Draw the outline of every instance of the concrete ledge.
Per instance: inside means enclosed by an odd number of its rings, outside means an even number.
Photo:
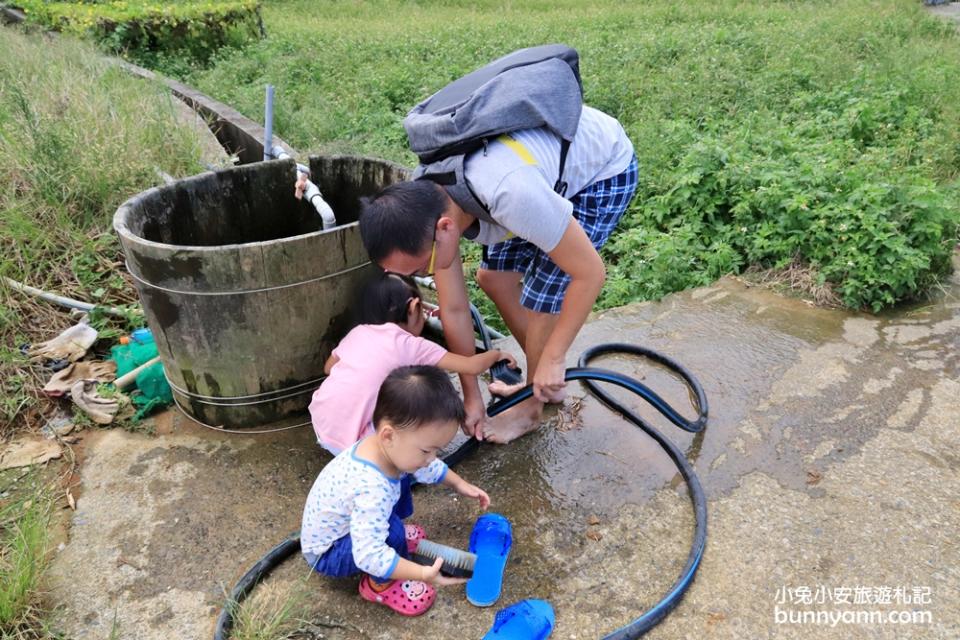
[[[25,14],[21,11],[15,8],[4,5],[0,5],[0,20],[7,24],[18,24],[24,22],[26,18]]]
[[[211,130],[229,154],[238,156],[241,165],[263,160],[263,139],[265,132],[263,127],[227,105],[219,102],[193,88],[123,60],[115,59],[116,63],[132,74],[147,79],[158,81],[166,85],[174,95],[200,114],[206,119]],[[280,146],[293,157],[297,155],[295,150],[275,135],[274,144]]]
[[[263,148],[264,128],[226,104],[221,103],[191,87],[126,61],[108,56],[107,60],[120,66],[133,75],[165,84],[177,98],[204,117],[211,131],[228,154],[237,156],[242,165],[261,161],[263,157]],[[0,20],[8,24],[19,24],[26,20],[25,13],[6,5],[0,5]],[[274,145],[279,146],[293,157],[297,157],[295,150],[274,134]]]

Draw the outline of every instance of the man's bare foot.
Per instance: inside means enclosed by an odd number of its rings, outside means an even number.
[[[494,417],[487,420],[484,430],[484,439],[492,443],[505,444],[535,430],[539,427],[543,404],[531,398],[516,406]]]
[[[501,397],[506,397],[526,387],[526,383],[519,383],[511,385],[499,380],[494,380],[488,385],[488,389],[491,395]]]

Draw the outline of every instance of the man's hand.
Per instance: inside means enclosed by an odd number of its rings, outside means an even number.
[[[432,566],[423,566],[422,569],[421,581],[430,583],[436,586],[448,586],[466,583],[467,579],[450,577],[442,575],[440,571],[443,562],[443,558],[437,558]]]
[[[553,359],[544,355],[537,367],[533,381],[534,396],[543,403],[554,402],[561,402],[565,396],[565,362],[561,359]]]
[[[486,419],[486,409],[483,403],[482,397],[478,396],[469,398],[464,401],[466,415],[463,430],[466,435],[470,437],[475,437],[479,440],[483,440],[483,430]]]

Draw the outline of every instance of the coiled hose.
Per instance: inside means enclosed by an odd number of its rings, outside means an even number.
[[[652,350],[626,343],[608,343],[595,346],[583,352],[576,368],[567,369],[565,377],[566,381],[581,381],[600,401],[651,436],[669,455],[685,480],[694,510],[695,526],[693,541],[687,560],[678,578],[658,603],[628,624],[604,636],[602,640],[632,640],[640,637],[656,625],[676,606],[691,583],[699,566],[705,548],[707,519],[706,498],[695,472],[683,453],[675,444],[596,384],[602,382],[613,384],[628,390],[645,400],[673,424],[686,431],[696,433],[704,430],[708,417],[708,404],[704,391],[695,377],[676,361]],[[603,355],[616,353],[642,356],[662,365],[682,378],[692,395],[691,399],[698,414],[694,421],[687,420],[657,394],[639,381],[619,372],[587,366],[590,361]],[[234,622],[233,614],[258,583],[286,559],[300,550],[299,534],[293,534],[272,549],[243,576],[234,588],[217,621],[214,640],[228,640]],[[491,405],[486,412],[490,418],[533,396],[532,385]],[[451,468],[479,448],[479,442],[471,438],[443,459]]]

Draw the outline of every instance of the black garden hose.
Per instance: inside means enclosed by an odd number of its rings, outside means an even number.
[[[655,626],[677,605],[694,578],[705,549],[707,530],[706,498],[698,478],[683,452],[671,441],[637,415],[596,385],[597,378],[586,374],[582,379],[589,390],[606,405],[643,430],[665,450],[681,473],[687,485],[695,516],[695,530],[688,558],[678,578],[664,597],[656,605],[628,624],[605,636],[603,640],[626,640],[640,637]],[[708,405],[705,393],[696,378],[681,365],[668,357],[651,350],[627,343],[607,343],[594,346],[581,355],[577,365],[584,367],[594,358],[611,353],[626,353],[646,357],[662,365],[681,376],[692,393],[698,416],[694,422],[686,420],[649,388],[634,379],[612,372],[619,380],[605,380],[637,392],[671,422],[685,431],[699,433],[705,428],[708,418]],[[623,379],[629,380],[629,385],[623,383]]]
[[[695,514],[695,528],[692,546],[683,570],[668,592],[657,604],[628,624],[605,635],[602,640],[632,640],[640,637],[656,625],[677,605],[694,578],[705,548],[707,515],[705,495],[694,470],[680,449],[653,427],[598,386],[597,382],[611,383],[631,391],[646,401],[671,422],[683,430],[694,433],[702,431],[706,424],[708,415],[707,399],[699,382],[682,365],[659,353],[632,344],[609,343],[594,346],[582,354],[577,367],[568,369],[565,375],[567,381],[582,381],[603,403],[646,432],[666,451],[685,479]],[[611,353],[624,353],[646,357],[678,374],[692,393],[692,400],[698,415],[694,421],[687,420],[654,392],[634,378],[614,371],[586,366],[594,358]],[[273,569],[300,549],[299,534],[293,534],[268,552],[257,564],[247,571],[231,592],[230,597],[217,621],[214,640],[228,640],[234,622],[233,613],[259,582],[266,578]],[[490,418],[533,396],[532,385],[527,387],[491,405],[486,412]],[[478,441],[471,438],[443,460],[453,467],[480,447]]]

